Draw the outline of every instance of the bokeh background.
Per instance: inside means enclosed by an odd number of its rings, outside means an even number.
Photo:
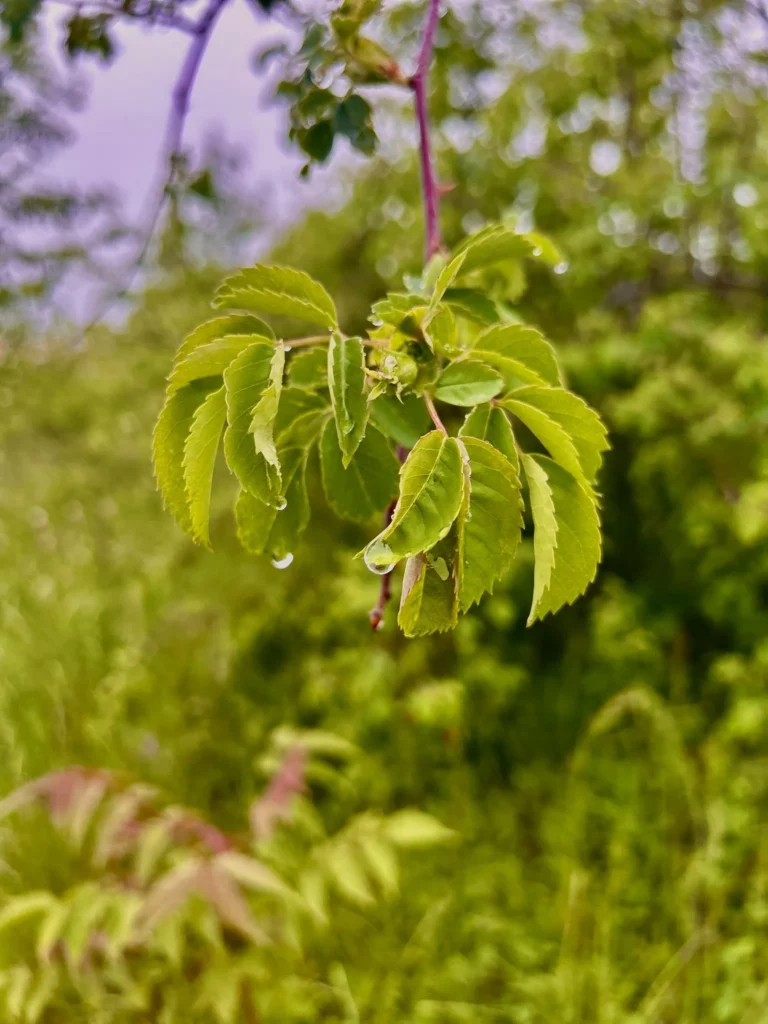
[[[240,834],[272,771],[275,729],[325,737],[316,747],[334,763],[310,773],[304,805],[316,828],[332,834],[353,816],[419,808],[459,834],[451,843],[402,852],[398,891],[369,904],[349,892],[331,897],[326,928],[305,929],[300,947],[255,960],[256,1002],[240,1000],[251,950],[224,934],[208,946],[185,919],[163,943],[135,949],[120,969],[97,956],[54,965],[50,994],[29,1007],[41,978],[32,916],[0,914],[0,992],[6,1020],[415,1024],[494,1021],[536,1024],[758,1024],[768,1019],[768,183],[768,14],[762,0],[504,0],[449,5],[438,38],[432,103],[440,177],[456,186],[442,201],[448,241],[506,213],[551,236],[568,258],[563,274],[531,266],[518,311],[556,343],[571,385],[602,413],[613,443],[601,477],[606,554],[597,581],[574,607],[526,630],[532,556],[525,549],[513,574],[448,636],[405,641],[391,616],[376,635],[366,621],[380,582],[351,557],[367,534],[325,512],[316,475],[313,520],[288,570],[246,557],[236,544],[222,477],[212,554],[193,548],[163,511],[151,475],[150,440],[172,351],[208,312],[211,293],[226,268],[264,253],[314,274],[334,295],[348,329],[363,329],[369,304],[421,265],[422,227],[411,109],[393,90],[371,90],[380,149],[367,161],[337,145],[329,165],[300,180],[301,158],[283,146],[286,110],[227,50],[227,32],[238,35],[238,54],[296,30],[278,15],[227,8],[208,74],[220,78],[207,117],[191,122],[190,157],[206,184],[177,193],[161,221],[150,261],[123,295],[104,301],[140,234],[145,191],[122,181],[122,206],[95,176],[89,155],[132,144],[130,116],[89,118],[88,79],[96,99],[108,78],[142,129],[132,153],[147,189],[159,172],[155,148],[170,97],[141,67],[158,59],[157,29],[129,29],[109,68],[78,64],[81,113],[68,111],[60,81],[74,73],[58,52],[56,9],[44,7],[35,28],[0,54],[0,241],[4,327],[0,376],[0,791],[10,793],[31,779],[75,764],[155,786],[169,804],[185,806],[226,834]],[[0,824],[0,890],[7,907],[23,895],[77,896],[86,908],[115,881],[92,865],[46,810],[7,815]],[[377,26],[407,64],[415,51],[421,5],[387,4]]]

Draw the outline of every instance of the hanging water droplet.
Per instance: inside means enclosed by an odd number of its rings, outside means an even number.
[[[369,570],[378,575],[386,575],[394,569],[396,562],[389,546],[383,541],[373,540],[365,550],[363,555],[366,566]]]
[[[533,249],[533,256],[538,257],[542,255],[542,249],[539,245]]]
[[[291,350],[291,346],[289,345],[284,345],[284,350],[286,354],[290,352]]]
[[[292,553],[288,553],[283,558],[277,559],[272,559],[272,563],[273,567],[280,570],[288,568],[292,563],[294,559],[294,555]]]
[[[378,575],[384,576],[393,571],[397,563],[393,562],[387,564],[381,565],[369,563],[366,563],[369,570]]]
[[[554,272],[559,275],[563,274],[569,269],[569,265],[567,261],[560,261],[554,268]]]
[[[282,496],[275,500],[274,507],[279,511],[284,510],[287,506],[287,501],[285,497]]]

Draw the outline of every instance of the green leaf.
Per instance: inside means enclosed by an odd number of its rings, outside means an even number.
[[[26,1013],[26,1004],[33,981],[33,975],[28,965],[16,965],[7,969],[6,977],[3,979],[6,983],[5,1003],[7,1012],[13,1021],[21,1020],[22,1012]]]
[[[254,343],[253,336],[232,335],[196,348],[184,359],[176,364],[169,378],[168,390],[169,394],[197,379],[220,376],[240,353]]]
[[[523,236],[532,247],[531,255],[536,258],[549,265],[554,267],[562,263],[564,258],[562,253],[552,241],[546,236],[537,232],[526,232]]]
[[[37,1024],[45,1010],[52,1001],[59,983],[59,973],[56,967],[49,965],[37,971],[35,982],[30,992],[26,998],[25,1015],[25,1024]]]
[[[507,458],[512,465],[516,474],[519,474],[519,458],[511,425],[505,412],[500,408],[486,404],[481,404],[469,412],[459,432],[459,437],[474,437],[487,441]]]
[[[523,235],[519,234],[500,224],[492,224],[471,236],[458,246],[455,252],[456,256],[464,254],[462,272],[466,273],[507,260],[534,255],[535,245]]]
[[[290,387],[283,389],[274,429],[274,434],[280,445],[286,446],[308,447],[317,440],[322,421],[331,412],[327,396],[297,388]]]
[[[399,872],[397,858],[391,845],[378,836],[370,835],[360,836],[359,842],[360,848],[370,873],[378,883],[385,895],[392,896],[397,893],[399,886]]]
[[[458,341],[458,334],[456,322],[453,314],[448,306],[440,305],[430,320],[424,327],[425,337],[433,350],[440,354],[453,358],[461,353],[462,349]]]
[[[447,290],[454,282],[456,278],[462,270],[462,266],[465,260],[465,254],[462,253],[454,257],[443,269],[436,280],[434,289],[431,296],[428,309],[428,318],[434,315]]]
[[[238,536],[244,548],[253,555],[267,554],[277,561],[292,553],[299,537],[309,523],[310,511],[306,485],[307,448],[294,448],[279,451],[285,490],[285,508],[279,509],[275,504],[269,505],[243,490],[239,493],[235,506],[235,512]]]
[[[398,561],[428,550],[447,534],[459,511],[464,489],[464,478],[461,453],[456,439],[444,435],[439,431],[433,431],[420,439],[409,455],[401,470],[399,498],[391,522],[365,549],[364,558],[369,568],[381,572]]]
[[[369,428],[349,465],[344,466],[334,423],[329,420],[323,431],[320,449],[323,484],[329,504],[340,517],[361,522],[369,521],[373,516],[382,514],[397,493],[398,487],[398,463],[383,435],[373,427]]]
[[[363,345],[359,338],[343,338],[337,334],[333,334],[328,347],[327,360],[328,379],[339,444],[343,454],[344,466],[348,466],[364,434],[368,415],[368,405],[364,391],[365,381],[365,361]]]
[[[528,625],[571,602],[583,593],[594,578],[601,555],[601,541],[596,496],[592,490],[577,480],[551,459],[540,455],[523,455],[523,461],[528,487],[534,527],[534,595]]]
[[[499,405],[516,415],[542,443],[552,457],[577,478],[586,479],[577,450],[572,439],[563,427],[543,410],[527,402],[520,401],[513,397],[517,392],[513,392],[499,401]]]
[[[395,845],[406,848],[422,848],[453,840],[457,837],[457,833],[447,828],[435,818],[420,811],[405,809],[390,815],[384,822],[383,831],[386,838]]]
[[[0,910],[0,933],[10,928],[14,928],[18,925],[40,915],[46,915],[58,905],[58,900],[51,893],[43,891],[35,891],[11,898]]]
[[[258,453],[250,429],[253,411],[271,382],[272,364],[274,349],[272,345],[255,343],[243,352],[224,373],[224,381],[226,388],[228,426],[225,433],[224,448],[227,464],[244,489],[268,505],[279,500],[281,483],[279,471],[269,464],[262,453]]]
[[[503,374],[508,388],[518,383],[550,384],[557,388],[561,382],[554,350],[539,331],[527,326],[512,324],[494,326],[477,337],[472,348],[472,354],[495,367]]]
[[[559,425],[568,435],[577,452],[584,476],[589,483],[594,481],[602,463],[602,453],[609,448],[606,429],[597,413],[578,396],[561,388],[523,387],[512,392],[508,397],[518,402],[525,403],[537,409]]]
[[[280,896],[290,895],[290,889],[276,873],[264,863],[236,851],[228,851],[217,856],[216,861],[234,880],[248,888],[260,892],[264,892]]]
[[[413,293],[393,293],[388,294],[385,298],[373,304],[371,311],[370,321],[376,325],[381,324],[387,324],[398,328],[413,310],[425,307],[425,300],[423,296]]]
[[[153,433],[153,454],[155,477],[165,505],[185,532],[193,536],[192,521],[188,506],[183,464],[185,444],[191,427],[195,411],[215,387],[215,382],[204,380],[195,382],[175,392],[167,397]]]
[[[323,872],[316,868],[310,868],[301,875],[299,882],[299,890],[310,912],[317,922],[321,924],[327,924],[327,900],[326,881]]]
[[[382,396],[370,403],[370,414],[373,421],[384,434],[406,448],[412,448],[425,433],[429,431],[431,422],[423,401],[414,395],[407,395],[401,399],[391,396]]]
[[[245,314],[233,314],[212,319],[203,323],[190,333],[177,351],[174,362],[179,363],[196,349],[202,346],[231,335],[250,336],[259,336],[274,341],[274,334],[271,328],[263,321],[256,317]]]
[[[193,417],[191,429],[185,444],[183,463],[184,480],[191,521],[191,534],[194,539],[205,546],[210,548],[209,527],[211,490],[216,456],[226,417],[226,404],[225,387],[210,394],[197,409]]]
[[[49,910],[38,931],[36,942],[36,954],[39,960],[48,961],[64,930],[69,913],[69,903],[57,901]]]
[[[337,314],[333,301],[324,288],[305,273],[291,268],[276,266],[258,265],[252,268],[245,269],[226,279],[220,287],[214,300],[214,306],[236,308],[293,317],[331,329],[338,328]]]
[[[500,374],[490,366],[476,360],[463,360],[448,365],[438,378],[435,385],[435,396],[439,401],[458,406],[472,406],[489,400],[494,397],[502,390],[504,383]]]
[[[500,319],[497,304],[482,292],[474,289],[460,288],[449,288],[444,295],[444,303],[450,307],[456,315],[463,317],[481,325],[486,326],[497,323]]]
[[[413,637],[449,630],[456,626],[458,613],[457,587],[453,572],[439,572],[440,563],[453,565],[456,555],[455,537],[453,529],[448,536],[431,549],[430,558],[422,552],[407,560],[404,572],[400,606],[398,616],[398,624],[406,636]]]
[[[269,382],[253,411],[249,431],[253,435],[256,452],[264,457],[269,465],[279,473],[280,467],[274,440],[274,429],[282,388],[285,359],[285,350],[283,344],[279,342],[273,353],[270,367]]]
[[[459,599],[461,610],[465,611],[481,598],[484,593],[492,591],[494,583],[508,571],[515,557],[523,524],[520,482],[514,467],[507,458],[487,441],[465,435],[460,442],[466,452],[469,481],[468,500],[465,504],[466,511],[457,519],[459,543]]]
[[[338,891],[353,902],[359,905],[369,905],[375,902],[374,897],[355,850],[345,843],[337,843],[328,852],[325,859],[328,872],[333,880]]]
[[[309,348],[298,351],[290,356],[288,367],[288,382],[290,386],[310,390],[315,390],[327,387],[328,382],[327,373],[327,353],[323,345],[315,345]]]

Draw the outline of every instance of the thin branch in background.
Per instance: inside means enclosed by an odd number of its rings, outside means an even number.
[[[142,247],[136,261],[136,271],[142,265],[152,242],[160,216],[163,210],[170,190],[173,186],[180,161],[184,128],[189,109],[192,91],[217,18],[228,0],[211,0],[208,6],[195,26],[193,39],[188,50],[172,93],[172,100],[165,136],[164,151],[167,170],[149,222]]]
[[[144,264],[156,234],[158,224],[171,190],[174,185],[180,162],[184,130],[192,93],[200,67],[217,19],[228,0],[211,0],[198,21],[194,23],[191,33],[193,38],[181,67],[172,94],[172,100],[166,128],[163,148],[165,171],[148,219],[140,249],[128,267],[127,277],[120,290],[124,292],[130,288]],[[104,317],[111,307],[113,300],[108,298],[91,319],[89,326],[93,326]]]
[[[428,9],[424,25],[416,72],[410,83],[415,95],[415,103],[419,134],[419,149],[425,222],[425,254],[427,262],[442,248],[442,240],[439,219],[439,205],[441,190],[435,177],[429,132],[428,96],[429,72],[433,53],[435,37],[440,15],[440,0],[428,0]]]

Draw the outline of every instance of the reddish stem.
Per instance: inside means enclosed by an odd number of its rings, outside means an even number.
[[[428,0],[428,8],[424,25],[416,72],[410,83],[415,95],[415,103],[419,134],[419,148],[425,220],[425,253],[427,262],[441,249],[442,241],[439,220],[439,208],[440,190],[435,176],[429,136],[429,119],[427,99],[429,79],[429,71],[432,59],[435,37],[440,15],[440,0]]]
[[[431,419],[434,425],[443,435],[447,436],[447,431],[438,414],[432,399],[429,395],[425,394],[423,398]]]
[[[394,568],[382,576],[379,597],[376,605],[369,613],[369,621],[372,629],[377,630],[382,627],[385,608],[391,597],[391,581]],[[390,523],[397,504],[397,498],[394,498],[386,510],[384,518],[385,529]],[[406,460],[410,450],[403,445],[397,444],[397,458],[402,465]]]

